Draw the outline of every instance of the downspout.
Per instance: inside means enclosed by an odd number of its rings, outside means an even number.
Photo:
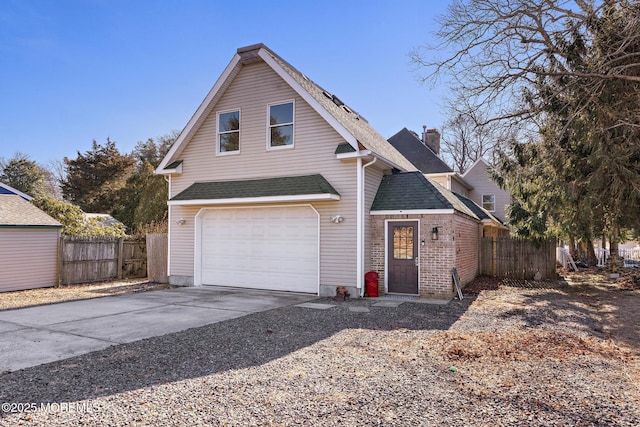
[[[168,282],[171,274],[170,269],[171,261],[170,250],[171,246],[170,242],[171,236],[171,218],[172,220],[171,212],[171,208],[172,207],[168,206],[167,217],[167,259],[167,276]],[[171,175],[164,175],[164,178],[168,185],[168,199],[172,198],[171,197]]]
[[[357,289],[359,289],[359,295],[361,298],[364,294],[364,288],[363,284],[364,278],[364,233],[365,207],[365,168],[372,165],[377,161],[377,157],[368,163],[362,165],[362,158],[358,157],[357,162],[357,246]]]

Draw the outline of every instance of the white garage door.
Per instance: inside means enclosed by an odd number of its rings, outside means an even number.
[[[201,217],[200,237],[201,241],[201,275],[203,284],[315,293],[318,293],[318,215],[311,207],[275,207],[263,208],[209,209]]]

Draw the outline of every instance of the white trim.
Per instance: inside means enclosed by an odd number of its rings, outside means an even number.
[[[370,211],[370,215],[397,215],[401,214],[410,215],[429,215],[450,214],[454,214],[454,209],[423,209],[421,210],[388,210]]]
[[[1,187],[27,200],[28,201],[30,201],[34,198],[30,196],[8,185],[1,182],[0,183],[0,187]]]
[[[172,213],[171,215],[172,210],[170,206],[168,206],[168,210],[167,219],[168,223],[167,238],[168,243],[167,252],[167,277],[170,282],[171,270],[171,238],[172,232],[171,234],[172,224]],[[169,175],[168,180],[168,195],[171,195],[172,179],[172,175]]]
[[[266,49],[260,47],[258,54],[281,78],[290,85],[292,89],[298,93],[313,109],[351,145],[354,149],[358,150],[358,143],[356,138],[305,89],[287,72],[282,68]]]
[[[332,193],[322,193],[320,194],[308,194],[300,195],[278,196],[253,197],[241,198],[211,199],[178,200],[173,201],[171,200],[167,202],[170,207],[174,205],[183,206],[212,205],[246,204],[268,203],[275,202],[291,202],[310,201],[333,200],[340,200],[340,196]]]
[[[295,113],[296,107],[295,100],[291,99],[280,102],[267,103],[266,120],[266,151],[275,151],[285,149],[289,149],[294,148],[295,144],[295,127]],[[283,124],[273,125],[276,126],[286,126],[291,125],[293,132],[292,137],[293,141],[292,144],[285,145],[279,146],[271,146],[271,130],[272,126],[270,123],[270,110],[272,106],[286,105],[287,104],[292,104],[293,108],[292,115],[292,122]]]
[[[490,213],[495,213],[496,211],[496,194],[486,193],[488,194],[481,194],[481,207],[485,210]],[[493,203],[493,209],[491,210],[486,208],[484,198],[486,196],[491,196],[493,200],[492,205]]]
[[[241,128],[241,108],[232,109],[220,111],[216,112],[216,129],[215,152],[215,156],[222,156],[235,155],[240,154]],[[236,112],[238,113],[238,149],[233,151],[220,151],[220,114],[234,113]],[[224,134],[229,134],[236,131],[225,131]]]
[[[404,218],[406,219],[385,219],[384,226],[385,244],[384,255],[384,266],[385,288],[385,293],[389,293],[388,282],[389,275],[388,272],[389,245],[388,238],[388,224],[394,222],[417,222],[417,233],[418,257],[417,286],[418,294],[405,294],[408,295],[419,295],[420,290],[421,252],[421,246],[420,223],[419,219]]]
[[[356,289],[363,289],[364,260],[363,236],[364,220],[363,204],[364,186],[364,170],[362,164],[362,158],[358,157],[357,159],[356,172],[356,240]]]
[[[190,135],[193,130],[200,119],[204,114],[212,101],[226,82],[226,81],[239,64],[241,60],[241,56],[236,53],[196,111],[178,137],[174,144],[156,169],[156,174],[162,174],[164,169],[176,155],[180,153],[183,148],[182,146]]]
[[[209,207],[200,209],[194,218],[195,224],[194,228],[195,232],[194,241],[194,286],[198,287],[203,286],[202,279],[201,263],[202,253],[202,241],[199,237],[201,236],[202,228],[201,221],[206,212],[211,210],[234,209],[260,209],[277,208],[300,207],[309,207],[314,211],[317,217],[317,259],[316,263],[317,267],[317,272],[316,295],[320,295],[320,267],[321,245],[320,246],[321,233],[320,214],[316,208],[310,204],[292,204],[290,205],[277,205],[255,206],[214,207],[210,208]]]
[[[372,155],[372,152],[368,150],[360,150],[360,151],[344,153],[336,154],[336,157],[338,160],[353,159],[361,158],[366,157]]]
[[[182,174],[182,172],[183,162],[179,162],[181,163],[176,167],[171,169],[163,169],[161,172],[155,171],[156,174],[168,175],[175,174]]]
[[[336,159],[341,160],[345,160],[362,158],[366,158],[371,156],[375,157],[382,162],[391,167],[403,171],[407,169],[391,161],[380,155],[369,150],[359,150],[361,151],[353,152],[336,154]]]

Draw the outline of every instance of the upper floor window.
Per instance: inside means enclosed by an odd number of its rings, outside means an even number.
[[[493,194],[489,194],[487,195],[482,195],[482,207],[486,210],[490,212],[494,212],[495,210],[495,195]]]
[[[229,111],[231,112],[218,113],[217,140],[217,154],[231,153],[235,153],[239,152],[240,120],[240,111]]]
[[[283,103],[269,105],[268,110],[269,115],[268,134],[268,148],[291,147],[294,143],[294,101]]]

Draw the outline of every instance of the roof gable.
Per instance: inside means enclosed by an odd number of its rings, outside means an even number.
[[[445,173],[454,171],[439,157],[435,154],[431,148],[426,145],[412,132],[405,127],[387,140],[393,146],[418,169],[424,173]]]
[[[488,177],[488,168],[491,168],[491,165],[485,160],[481,157],[480,156],[462,175],[463,178],[478,167],[482,167],[483,173],[486,173]]]
[[[63,226],[57,221],[31,203],[23,199],[21,196],[0,194],[0,228],[13,227],[45,227],[60,228]]]
[[[171,149],[157,168],[155,173],[169,173],[176,170],[168,167],[178,161],[181,153],[195,134],[240,70],[244,65],[261,61],[265,62],[272,69],[297,93],[334,129],[338,132],[353,149],[355,153],[367,154],[368,150],[397,169],[410,171],[416,170],[415,166],[410,162],[378,133],[355,111],[344,104],[339,99],[323,89],[262,44],[258,44],[238,49],[236,53],[179,136]]]

